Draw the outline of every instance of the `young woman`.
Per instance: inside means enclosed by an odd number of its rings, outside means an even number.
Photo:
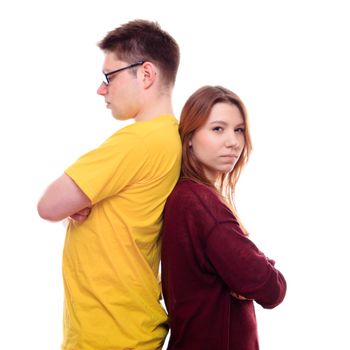
[[[167,201],[164,218],[162,250],[162,278],[164,298],[169,315],[171,332],[168,349],[175,350],[259,350],[255,313],[253,301],[266,308],[273,308],[283,301],[286,291],[286,283],[284,277],[274,266],[274,261],[267,258],[250,240],[236,213],[233,201],[234,189],[242,169],[247,161],[251,150],[251,142],[245,106],[237,95],[223,87],[215,86],[203,86],[188,99],[181,113],[179,130],[182,142],[183,152],[181,178]]]

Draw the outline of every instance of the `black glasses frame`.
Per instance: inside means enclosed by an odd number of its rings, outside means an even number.
[[[103,72],[104,78],[103,83],[108,86],[110,82],[109,76],[116,73],[120,72],[127,69],[132,68],[136,66],[143,65],[145,61],[142,60],[130,65],[113,71],[106,73]]]

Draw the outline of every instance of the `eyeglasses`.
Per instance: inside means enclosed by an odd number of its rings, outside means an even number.
[[[144,64],[145,61],[142,60],[130,65],[113,71],[106,73],[103,72],[103,83],[107,86],[109,85],[110,81],[109,76],[111,75],[122,71],[136,66]]]

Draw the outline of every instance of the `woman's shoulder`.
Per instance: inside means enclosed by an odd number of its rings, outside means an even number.
[[[188,199],[197,200],[209,199],[212,201],[220,201],[218,195],[215,190],[204,184],[187,179],[180,179],[173,191],[172,196],[174,196]]]
[[[233,214],[229,208],[221,201],[217,192],[212,188],[204,184],[196,182],[192,180],[184,179],[180,179],[167,201],[167,206],[182,211],[191,212],[200,210],[201,211],[206,212],[206,214],[215,218],[215,221],[227,220],[229,217],[232,218]]]

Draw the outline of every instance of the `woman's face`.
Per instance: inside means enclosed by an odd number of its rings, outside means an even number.
[[[232,104],[220,102],[214,105],[205,124],[194,132],[189,144],[195,157],[201,162],[204,167],[205,174],[210,181],[214,182],[220,174],[227,173],[233,169],[241,154],[245,144],[245,136],[244,138],[245,125],[244,120],[238,107]]]

